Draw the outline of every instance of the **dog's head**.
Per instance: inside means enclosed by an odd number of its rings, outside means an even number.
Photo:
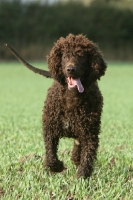
[[[90,83],[95,81],[101,77],[105,72],[107,66],[106,65],[98,48],[93,42],[88,40],[86,37],[81,34],[76,36],[69,34],[66,38],[62,38],[62,37],[57,41],[51,51],[48,57],[48,65],[53,78],[54,78],[62,84],[68,84],[68,89],[72,90],[73,89],[78,89],[78,91],[82,93],[84,90],[84,85],[87,83],[85,82]]]

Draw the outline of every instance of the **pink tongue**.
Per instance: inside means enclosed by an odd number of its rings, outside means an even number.
[[[80,80],[80,78],[76,79],[71,78],[73,77],[69,77],[67,78],[68,82],[68,86],[70,89],[75,87],[76,85],[77,87],[79,92],[82,93],[84,90],[84,88]]]

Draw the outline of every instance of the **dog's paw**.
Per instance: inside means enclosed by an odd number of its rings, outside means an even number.
[[[55,172],[62,172],[65,168],[62,161],[58,160],[57,161],[49,163],[45,161],[45,165],[44,163],[45,167],[46,167],[50,169],[50,171]]]
[[[80,178],[87,179],[91,176],[92,170],[80,168],[78,170],[77,177]]]

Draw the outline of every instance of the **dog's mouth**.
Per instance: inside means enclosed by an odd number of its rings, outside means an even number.
[[[84,88],[81,82],[80,78],[74,79],[74,78],[70,76],[68,77],[67,78],[68,88],[69,90],[78,89],[79,93],[80,93],[84,92]]]

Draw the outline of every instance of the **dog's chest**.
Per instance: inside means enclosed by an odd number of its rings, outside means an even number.
[[[63,110],[61,118],[61,121],[64,134],[67,133],[67,136],[69,132],[70,136],[77,136],[74,134],[76,134],[78,129],[82,126],[82,120],[81,122],[82,115],[81,117],[82,112],[81,110],[83,109],[77,106],[72,107],[74,106],[70,104],[68,105],[70,105],[69,108]]]
[[[62,96],[62,100],[61,98],[62,105],[65,109],[67,111],[75,109],[75,108],[80,106],[82,99],[81,95],[76,93],[78,92],[76,91],[68,91],[70,90],[66,91]]]
[[[63,103],[67,110],[75,109],[75,108],[79,106],[79,103],[78,98],[74,97],[73,98],[67,97],[66,98]]]
[[[74,134],[78,133],[82,126],[82,123],[85,118],[87,113],[87,108],[85,107],[88,107],[89,101],[86,102],[84,96],[84,94],[80,94],[76,91],[70,91],[68,90],[63,93],[61,98],[60,99],[60,111],[61,109],[60,116],[61,122],[64,134],[70,134],[70,136],[77,136]]]

